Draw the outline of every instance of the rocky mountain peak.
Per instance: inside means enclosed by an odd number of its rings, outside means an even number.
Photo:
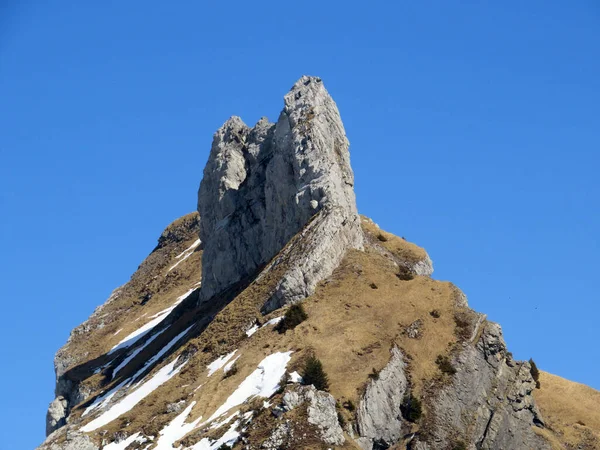
[[[238,116],[231,117],[215,134],[198,195],[198,211],[201,217],[200,237],[204,245],[201,299],[206,301],[259,270],[281,251],[286,244],[314,218],[320,215],[320,222],[327,223],[312,239],[329,239],[323,255],[332,260],[326,267],[317,267],[317,262],[307,264],[296,277],[284,290],[292,296],[279,293],[279,304],[296,300],[310,294],[318,281],[329,274],[349,248],[362,248],[362,236],[353,188],[354,180],[348,149],[349,145],[337,107],[320,78],[304,76],[296,82],[284,99],[284,106],[276,125],[263,118],[251,129]]]
[[[39,450],[248,450],[315,449],[378,450],[384,449],[435,450],[600,448],[599,392],[539,371],[533,362],[516,361],[506,347],[500,327],[469,308],[465,295],[453,284],[432,279],[433,266],[425,249],[381,229],[375,222],[357,213],[348,143],[338,109],[319,78],[303,76],[292,86],[276,124],[263,117],[251,128],[234,115],[216,131],[198,194],[198,210],[176,220],[161,233],[157,245],[125,285],[117,288],[71,336],[55,357],[56,389],[46,420],[48,437]]]

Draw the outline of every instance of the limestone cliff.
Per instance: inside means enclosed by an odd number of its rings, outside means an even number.
[[[310,240],[315,244],[310,252],[303,252],[303,264],[294,266],[283,278],[267,304],[270,310],[305,298],[313,292],[317,282],[331,274],[349,248],[362,249],[362,236],[353,188],[354,180],[349,158],[348,143],[338,110],[319,78],[303,76],[284,98],[284,108],[275,125],[263,118],[251,129],[237,117],[232,117],[216,132],[199,191],[198,210],[201,217],[200,239],[205,242],[201,300],[206,301],[254,273],[277,255],[290,240],[314,219],[320,224],[312,226]]]
[[[284,98],[284,108],[275,124],[262,118],[252,129],[233,116],[216,132],[198,194],[198,211],[172,222],[159,237],[158,244],[126,284],[116,289],[107,301],[76,329],[55,357],[56,397],[48,409],[46,428],[48,435],[40,450],[87,450],[362,449],[409,449],[416,450],[600,448],[600,418],[593,411],[600,393],[543,373],[538,388],[530,363],[515,361],[505,345],[500,327],[470,309],[463,293],[451,283],[433,280],[431,259],[422,248],[380,229],[373,221],[357,214],[348,144],[338,109],[318,77],[302,77]],[[578,399],[579,409],[568,403],[568,396]]]

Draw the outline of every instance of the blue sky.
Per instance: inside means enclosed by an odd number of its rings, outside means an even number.
[[[451,280],[465,291],[472,306],[502,324],[509,347],[518,359],[533,357],[542,369],[600,388],[600,351],[597,334],[600,309],[598,292],[600,211],[600,6],[597,1],[414,2],[210,2],[111,1],[4,1],[0,7],[0,272],[2,276],[2,368],[1,372],[0,450],[31,449],[43,440],[45,409],[53,397],[53,356],[72,330],[128,278],[154,246],[161,231],[172,220],[195,209],[196,193],[214,132],[230,115],[239,115],[250,125],[264,115],[275,121],[282,106],[282,97],[301,74],[319,75],[338,104],[350,141],[359,210],[387,229],[427,248],[435,264],[435,279]]]

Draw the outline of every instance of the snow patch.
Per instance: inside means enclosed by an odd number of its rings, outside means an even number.
[[[128,356],[113,370],[112,379],[114,379],[118,372],[123,368],[142,351],[154,340],[166,330],[162,330],[156,334],[151,337],[140,347],[136,349]]]
[[[131,379],[134,380],[138,378],[144,371],[158,360],[176,344],[194,325],[192,325],[177,335],[167,344],[155,355],[146,362],[142,367],[142,368],[137,371]],[[136,386],[140,384],[142,380],[135,384]]]
[[[232,408],[241,404],[255,396],[267,398],[273,395],[279,387],[279,383],[291,358],[292,351],[274,353],[264,358],[253,373],[249,375],[227,399],[204,424],[208,423],[217,418]]]
[[[185,363],[175,369],[174,367],[178,358],[166,365],[162,368],[151,378],[137,389],[133,391],[98,417],[81,428],[82,432],[91,432],[111,422],[130,410],[141,401],[155,390],[174,376],[181,370]]]
[[[104,407],[108,404],[116,393],[132,379],[127,379],[122,382],[101,396],[97,397],[94,401],[90,406],[86,408],[82,415],[84,417],[95,409]]]
[[[129,347],[131,346],[144,337],[156,326],[166,318],[166,313],[157,317],[133,332],[123,339],[108,352],[108,356],[109,355],[123,348]]]
[[[180,260],[170,267],[167,273],[176,268],[180,263],[184,261],[194,253],[195,249],[199,246],[201,242],[199,238],[187,249],[177,256],[176,255],[176,259],[180,259]]]
[[[118,442],[113,442],[103,447],[103,450],[125,450],[128,446],[134,442],[143,443],[147,441],[146,437],[140,436],[140,431],[130,436],[126,439],[122,441]]]
[[[159,438],[154,450],[173,450],[173,445],[176,441],[182,438],[196,427],[202,418],[202,416],[196,420],[186,424],[185,422],[196,402],[192,402],[191,404],[159,432]]]
[[[195,249],[199,244],[200,246],[201,240],[199,239],[197,239],[192,245],[178,255],[177,254],[176,259],[180,259],[183,256],[190,251]]]
[[[232,352],[226,355],[221,356],[212,362],[208,365],[207,364],[207,368],[209,371],[207,377],[211,376],[217,371],[226,365],[229,360],[234,356],[237,351],[237,349]]]
[[[170,307],[157,313],[150,317],[151,321],[136,330],[123,339],[108,352],[109,355],[120,349],[129,347],[133,345],[148,334],[168,316],[170,312],[174,309],[198,287],[200,283],[196,283],[192,288],[182,295],[178,297]]]
[[[251,328],[246,331],[246,335],[249,337],[253,335],[259,328],[260,327],[256,324],[254,324]]]
[[[271,319],[265,323],[262,327],[263,328],[269,325],[275,325],[279,323],[285,317],[281,316],[279,317],[278,317]]]
[[[302,383],[302,378],[298,372],[294,371],[295,372],[290,373],[290,381],[293,383]]]
[[[215,429],[219,428],[224,425],[230,422],[233,418],[238,416],[239,415],[239,411],[237,411],[231,415],[227,418],[220,422],[214,422],[210,427],[211,429]]]
[[[96,409],[105,407],[119,390],[125,386],[129,387],[133,381],[137,378],[152,364],[165,354],[172,346],[176,344],[178,340],[192,328],[193,324],[175,337],[156,354],[150,359],[131,377],[126,379],[122,382],[103,395],[99,397],[86,409],[82,415],[83,418],[86,415]],[[114,373],[119,370],[121,365],[124,365],[125,361],[118,367],[116,368]],[[140,380],[135,386],[139,385],[143,380]],[[136,355],[132,355],[131,358],[135,356]]]
[[[246,331],[246,335],[249,337],[253,335],[259,328],[263,328],[270,325],[275,325],[279,323],[283,318],[283,316],[281,316],[269,320],[261,327],[260,327],[256,324],[255,324],[250,328]]]
[[[190,450],[216,450],[223,445],[228,445],[231,449],[240,437],[240,433],[236,430],[240,423],[239,419],[238,421],[234,422],[228,430],[222,437],[215,441],[212,441],[208,438],[204,438],[193,446]]]
[[[223,371],[225,373],[229,372],[235,363],[239,358],[242,355],[238,355],[238,356],[224,366]]]

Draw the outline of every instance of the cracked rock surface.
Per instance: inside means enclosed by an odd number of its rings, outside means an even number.
[[[349,145],[337,107],[319,78],[303,76],[284,98],[284,108],[275,125],[263,117],[253,128],[246,126],[239,117],[232,117],[216,132],[198,195],[198,210],[201,217],[200,237],[204,244],[201,301],[205,301],[255,272],[281,251],[291,238],[306,227],[313,217],[319,216],[319,227],[312,227],[317,232],[309,237],[321,251],[316,254],[307,252],[305,260],[284,276],[271,307],[293,302],[310,295],[318,282],[332,272],[348,249],[362,247],[363,238],[353,189],[354,181],[348,150]]]

